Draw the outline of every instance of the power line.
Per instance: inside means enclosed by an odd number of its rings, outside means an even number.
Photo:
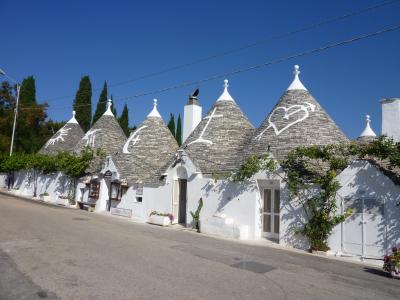
[[[188,63],[173,66],[160,71],[148,73],[129,80],[123,81],[108,85],[108,87],[116,87],[136,82],[145,79],[157,76],[198,64],[229,55],[267,43],[276,40],[285,38],[300,33],[319,28],[320,27],[363,14],[400,1],[400,0],[387,0],[361,9],[356,11],[349,12],[345,14],[326,19],[314,24],[273,36],[259,41],[226,51],[218,53],[198,59]],[[61,96],[47,99],[44,101],[48,101],[74,97],[74,95],[69,95],[67,96]],[[97,88],[92,91],[98,91],[102,88]]]
[[[147,92],[140,93],[135,95],[123,97],[117,100],[129,100],[145,96],[163,93],[168,91],[182,88],[194,85],[198,85],[210,81],[227,77],[235,76],[242,73],[267,67],[276,64],[302,57],[311,55],[325,51],[334,48],[351,44],[355,42],[367,39],[384,34],[384,33],[393,32],[400,29],[400,25],[397,25],[390,27],[369,33],[364,34],[344,40],[338,42],[334,42],[317,48],[314,48],[301,52],[259,64],[243,68],[238,69],[204,78],[202,79],[189,82],[185,82],[164,88]],[[85,107],[90,105],[80,105],[74,107]],[[63,109],[67,107],[65,107],[52,108],[55,109]],[[28,107],[24,108],[23,107],[19,109],[31,109],[33,109]]]

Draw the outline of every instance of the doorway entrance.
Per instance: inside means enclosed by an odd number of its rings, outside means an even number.
[[[269,238],[275,239],[279,239],[280,221],[280,190],[271,188],[269,189],[263,189],[263,211],[262,215],[263,231],[263,236]]]
[[[343,211],[347,211],[348,209],[352,209],[352,214],[342,225],[342,236],[343,242],[342,251],[346,253],[369,258],[380,258],[385,254],[386,244],[386,222],[384,213],[385,209],[383,200],[381,199],[365,197],[355,198],[345,198],[343,202]]]
[[[183,225],[186,225],[186,218],[187,196],[187,180],[185,179],[178,179],[174,181],[174,192],[172,206],[172,213],[176,222]]]

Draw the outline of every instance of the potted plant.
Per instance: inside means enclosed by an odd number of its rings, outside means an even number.
[[[48,193],[46,192],[42,194],[41,193],[40,198],[45,202],[50,202],[51,199]]]
[[[400,251],[398,247],[399,246],[394,245],[392,248],[392,254],[390,255],[385,255],[383,269],[387,272],[394,278],[400,279]]]
[[[174,219],[173,215],[169,213],[163,213],[155,211],[152,211],[149,216],[149,218],[148,223],[163,226],[167,226],[171,224]]]
[[[195,212],[192,212],[191,210],[190,214],[192,215],[193,220],[192,225],[192,229],[194,229],[198,231],[200,234],[200,212],[203,206],[203,202],[202,198],[200,198],[198,204],[198,206]]]

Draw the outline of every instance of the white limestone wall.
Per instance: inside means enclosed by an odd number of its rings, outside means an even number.
[[[342,201],[349,201],[345,198],[360,199],[376,199],[378,204],[384,204],[383,216],[373,214],[376,209],[372,208],[372,213],[367,212],[363,215],[365,223],[364,234],[361,226],[361,214],[353,215],[343,223],[335,227],[334,231],[329,240],[329,246],[332,252],[339,253],[346,253],[350,252],[356,255],[362,255],[362,239],[365,239],[364,250],[365,256],[382,256],[395,244],[400,244],[400,207],[396,206],[400,199],[400,186],[395,185],[392,181],[374,166],[368,162],[364,161],[355,161],[338,176],[341,187],[338,193],[338,206],[340,207]]]
[[[3,188],[7,188],[7,174],[0,174],[0,187]]]
[[[68,201],[62,198],[68,196],[72,187],[69,178],[60,172],[51,174],[39,175],[37,180],[37,184],[36,191],[37,197],[45,193],[49,194],[49,196],[44,198],[44,200],[52,203],[59,204],[68,205]],[[13,190],[16,194],[24,196],[33,197],[35,185],[34,181],[34,177],[32,171],[20,171],[14,173],[14,185]]]

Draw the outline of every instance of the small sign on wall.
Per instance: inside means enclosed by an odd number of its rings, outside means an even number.
[[[111,208],[111,214],[116,215],[127,217],[131,217],[132,215],[132,210],[128,209],[118,208]]]

